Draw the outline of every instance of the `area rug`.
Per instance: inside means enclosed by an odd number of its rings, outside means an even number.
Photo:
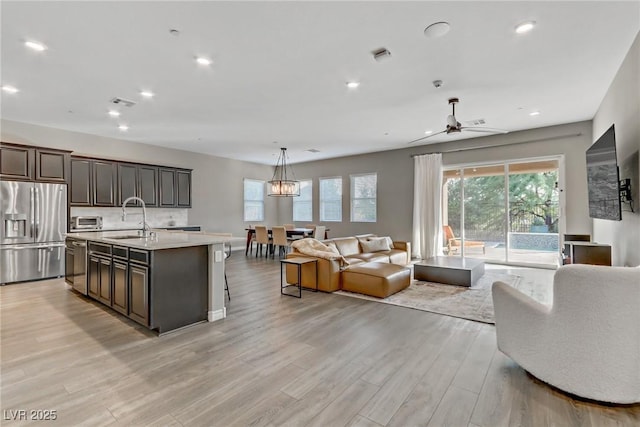
[[[384,299],[339,290],[335,294],[352,297],[425,311],[491,324],[495,324],[491,291],[491,287],[494,281],[502,281],[543,303],[550,304],[551,300],[548,287],[542,287],[530,281],[523,280],[520,276],[488,271],[477,281],[475,286],[469,288],[459,286],[413,280],[409,287]]]

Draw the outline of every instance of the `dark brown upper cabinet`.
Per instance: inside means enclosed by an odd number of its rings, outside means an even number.
[[[92,162],[90,159],[82,158],[71,158],[71,169],[70,186],[69,195],[70,193],[69,204],[72,206],[92,206],[93,201],[92,198],[93,191],[92,190]]]
[[[145,165],[138,165],[138,196],[144,201],[146,206],[153,207],[158,206],[158,167]]]
[[[70,156],[69,153],[61,152],[52,150],[38,149],[34,151],[36,159],[35,164],[36,173],[35,176],[36,181],[66,182],[68,174]]]
[[[97,160],[93,161],[93,206],[116,206],[117,196],[117,171],[116,162]]]
[[[176,170],[177,192],[177,207],[191,207],[191,170]]]
[[[134,196],[139,197],[138,184],[138,166],[134,164],[118,163],[117,167],[118,195],[118,207],[128,198]],[[129,204],[132,206],[136,206],[140,204],[136,201]]]
[[[0,177],[7,179],[53,182],[67,182],[69,166],[69,151],[51,149],[40,147],[34,147],[12,144],[3,143],[0,146]]]
[[[90,158],[73,156],[70,163],[70,197],[69,201],[71,206],[120,206],[128,197],[136,196],[142,199],[147,207],[191,207],[191,170]],[[138,202],[130,202],[130,206],[139,206]]]
[[[4,178],[27,180],[33,180],[34,150],[30,148],[6,146],[5,144],[0,149],[0,173],[3,179]]]
[[[173,207],[177,205],[176,188],[176,169],[159,168],[159,180],[160,184],[159,189],[159,207]]]

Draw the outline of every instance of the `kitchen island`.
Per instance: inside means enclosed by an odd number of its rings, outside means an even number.
[[[86,241],[87,253],[87,296],[108,306],[135,321],[161,334],[200,322],[220,320],[226,316],[224,293],[224,244],[231,238],[197,233],[156,231],[148,237],[139,237],[135,231],[121,231],[73,233],[73,238]]]

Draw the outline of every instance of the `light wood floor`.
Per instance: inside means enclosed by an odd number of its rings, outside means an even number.
[[[258,426],[268,425],[313,426],[594,426],[640,425],[640,406],[611,407],[574,400],[532,378],[496,349],[494,326],[399,307],[330,294],[304,292],[302,300],[279,296],[279,261],[259,259],[235,252],[227,265],[232,297],[225,320],[157,337],[119,315],[72,292],[61,279],[0,287],[1,313],[1,365],[3,426],[27,424],[6,420],[9,410],[57,410],[57,425]]]

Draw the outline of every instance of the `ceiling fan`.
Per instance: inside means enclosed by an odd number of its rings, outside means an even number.
[[[447,124],[445,130],[422,137],[409,142],[406,144],[410,144],[444,133],[449,134],[464,131],[486,133],[499,133],[504,134],[509,132],[501,129],[472,126],[464,126],[459,122],[457,120],[455,116],[455,105],[459,102],[459,98],[453,98],[449,98],[448,102],[452,107],[452,114],[447,117]]]

